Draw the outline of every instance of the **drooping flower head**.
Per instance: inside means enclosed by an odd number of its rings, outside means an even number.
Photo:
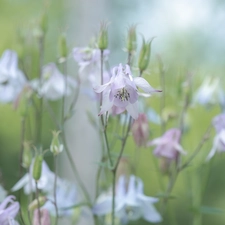
[[[206,160],[208,161],[209,160],[213,157],[216,152],[225,152],[225,114],[220,114],[213,118],[212,123],[216,131],[216,136],[214,138],[213,142],[213,146],[209,154],[208,155]]]
[[[32,225],[37,225],[41,224],[39,222],[40,220],[42,225],[51,225],[51,222],[49,213],[47,209],[42,209],[40,210],[40,214],[41,218],[39,218],[39,213],[37,208],[36,210],[35,208],[33,217],[33,221]]]
[[[148,120],[146,115],[142,113],[143,114],[139,114],[139,116],[137,120],[136,119],[132,126],[132,132],[134,140],[137,146],[145,146],[149,136],[149,125]]]
[[[158,157],[164,157],[171,160],[176,160],[179,153],[180,154],[186,154],[182,147],[179,143],[181,135],[181,131],[178,129],[176,127],[165,132],[161,137],[154,139],[148,143],[148,146],[156,145],[156,147],[154,150],[154,154]]]
[[[157,223],[163,220],[153,205],[155,203],[159,200],[153,197],[145,196],[143,192],[143,183],[140,178],[138,178],[133,175],[129,176],[129,183],[125,177],[126,176],[120,176],[117,185],[116,189],[115,204],[115,216],[120,219],[121,223],[124,224],[128,223],[130,221],[134,221],[143,218],[147,221],[153,223]],[[112,192],[107,194],[103,194],[99,196],[96,203],[93,208],[93,213],[100,216],[105,215],[111,212],[112,198]]]
[[[10,50],[6,50],[0,59],[0,102],[7,103],[15,101],[15,100],[18,96],[22,90],[26,83],[26,79],[24,75],[20,69],[18,67],[18,58],[16,52]]]
[[[131,116],[135,119],[139,118],[138,117],[138,107],[137,103],[139,94],[137,88],[140,87],[149,97],[152,92],[158,92],[158,90],[153,89],[149,84],[144,78],[140,77],[133,78],[128,64],[124,68],[121,63],[118,67],[114,67],[110,81],[102,85],[98,86],[94,88],[95,92],[99,93],[103,92],[103,102],[99,116],[107,111],[108,111],[114,106],[120,108],[122,112],[126,109]]]
[[[15,223],[13,224],[18,224],[14,219],[18,213],[19,211],[20,206],[19,203],[14,201],[16,197],[11,195],[7,197],[0,203],[0,224],[3,225],[11,225],[13,220]]]
[[[80,68],[79,69],[80,74],[86,67],[96,65],[98,66],[99,62],[100,64],[100,60],[101,54],[100,49],[95,49],[87,47],[78,48],[78,47],[73,49],[73,55],[74,59],[78,64]],[[109,54],[109,50],[105,49],[103,52],[104,59],[107,59],[107,57]]]

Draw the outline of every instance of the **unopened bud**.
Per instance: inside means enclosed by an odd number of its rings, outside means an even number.
[[[120,176],[123,175],[128,176],[128,178],[131,173],[131,164],[129,160],[125,157],[122,157],[119,162],[118,167],[116,174],[116,178],[119,179]]]
[[[146,146],[146,143],[149,137],[149,125],[147,117],[145,114],[139,114],[139,115],[138,119],[135,120],[132,126],[132,131],[133,137],[135,142],[138,147],[145,146]]]
[[[62,58],[66,58],[68,53],[66,38],[65,34],[62,34],[59,38],[58,45],[59,57]]]
[[[53,138],[51,143],[50,150],[54,155],[56,155],[63,151],[63,144],[60,143],[58,135],[59,135],[60,131],[53,131]]]
[[[100,29],[98,39],[98,48],[101,50],[107,49],[108,45],[108,24],[106,23],[102,23]]]
[[[42,167],[43,157],[42,155],[37,155],[39,156],[36,156],[34,160],[33,171],[33,179],[37,181],[40,179],[42,171]]]
[[[22,166],[25,168],[29,168],[30,165],[32,161],[32,158],[31,145],[29,142],[25,141],[23,144],[23,149],[22,162]]]
[[[148,66],[150,59],[151,50],[151,46],[152,40],[155,38],[153,38],[149,41],[146,43],[143,37],[143,42],[139,57],[138,66],[140,71],[143,72]]]
[[[43,34],[45,34],[47,30],[47,13],[45,12],[41,15],[40,22],[40,29],[42,30]]]
[[[128,33],[126,47],[128,52],[130,52],[130,53],[135,51],[137,46],[137,45],[136,25],[133,25],[129,28]]]
[[[32,225],[40,225],[40,221],[41,223],[41,225],[51,225],[50,215],[47,209],[41,209],[40,212],[41,216],[40,214],[41,219],[40,217],[39,219],[39,213],[37,208],[34,212],[33,218],[33,222]]]
[[[47,199],[45,196],[39,196],[38,199],[34,199],[29,205],[28,208],[31,212],[32,209],[32,211],[36,209],[38,209],[38,207],[41,207],[46,203]]]

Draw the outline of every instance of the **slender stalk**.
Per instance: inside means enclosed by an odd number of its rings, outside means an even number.
[[[57,192],[56,194],[57,188],[57,176],[56,163],[57,155],[54,155],[54,174],[55,172],[54,181],[54,194],[53,192],[54,196],[54,204],[56,213],[55,224],[56,225],[58,224],[58,219],[59,215],[58,214],[57,199],[57,194],[56,196]]]
[[[160,84],[162,88],[163,91],[162,91],[160,103],[160,109],[161,125],[161,134],[165,133],[166,125],[164,120],[163,119],[163,111],[165,107],[165,98],[166,94],[165,85],[165,72],[163,68],[163,63],[161,58],[158,54],[159,71],[160,75]]]
[[[130,131],[132,118],[131,117],[130,115],[129,120],[127,127],[127,130],[125,135],[122,141],[120,152],[116,162],[112,170],[113,178],[113,188],[112,205],[112,225],[116,224],[115,223],[115,196],[116,192],[115,194],[116,180],[116,174],[119,163],[121,158],[124,151],[125,145]]]
[[[39,193],[38,188],[37,181],[35,181],[36,193],[36,197],[38,204],[38,217],[39,225],[41,225],[41,215],[40,206],[39,197]]]

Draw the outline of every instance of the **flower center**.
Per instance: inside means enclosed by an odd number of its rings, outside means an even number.
[[[118,98],[122,101],[128,101],[128,100],[130,97],[130,95],[128,91],[124,88],[123,88],[119,90],[118,90],[116,94],[113,96],[116,98]]]

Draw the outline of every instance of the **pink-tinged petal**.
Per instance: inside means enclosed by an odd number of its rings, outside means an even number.
[[[131,104],[127,105],[126,109],[130,115],[131,115],[133,119],[137,119],[139,115],[138,110],[138,103],[136,102],[133,104]]]
[[[213,146],[211,150],[210,151],[210,152],[207,157],[206,160],[207,161],[209,161],[215,154],[216,153],[219,140],[219,135],[216,135],[213,142]]]
[[[9,197],[8,195],[0,205],[0,210],[4,210],[9,203],[13,203],[15,199],[15,196],[11,195]]]
[[[99,113],[99,115],[101,115],[106,112],[110,110],[111,109],[113,105],[113,101],[109,101],[109,91],[105,91],[104,93],[103,91],[103,97],[101,109]]]
[[[140,77],[136,77],[135,79],[134,77],[134,82],[136,85],[136,86],[140,88],[147,93],[158,92],[162,92],[159,90],[157,90],[152,87],[151,86],[144,78]]]
[[[116,196],[119,198],[124,198],[126,194],[126,182],[125,175],[124,177],[123,175],[119,177],[116,188]]]

